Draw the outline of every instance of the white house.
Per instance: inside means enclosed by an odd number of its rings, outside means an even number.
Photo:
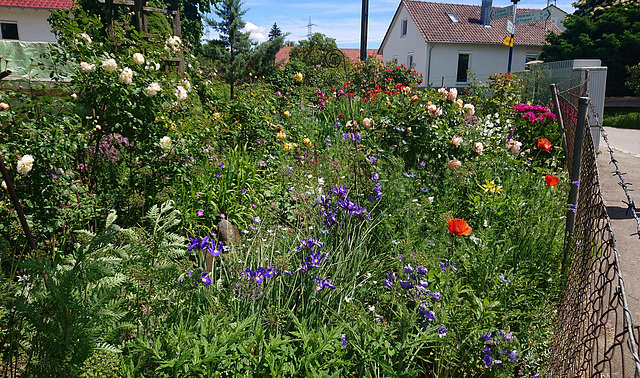
[[[401,0],[379,50],[385,62],[395,60],[408,66],[412,66],[423,75],[424,81],[421,87],[466,87],[472,79],[469,70],[481,81],[494,73],[506,73],[508,66],[509,48],[503,40],[511,35],[507,30],[507,17],[490,20],[491,10],[500,9],[491,7],[491,0],[483,0],[483,6],[431,2],[410,0]],[[555,7],[551,12],[551,20],[516,24],[512,62],[512,72],[523,70],[527,62],[537,59],[546,35],[552,31],[559,35],[562,31],[553,21],[560,23],[566,13]],[[534,11],[533,9],[517,9],[517,14]]]
[[[72,0],[0,0],[0,39],[26,41],[49,42],[57,41],[55,37],[51,32],[49,24],[47,20],[52,9],[64,9],[72,7]]]

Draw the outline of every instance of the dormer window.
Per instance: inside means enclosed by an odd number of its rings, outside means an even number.
[[[460,22],[458,18],[456,17],[454,13],[449,13],[451,12],[447,13],[447,15],[450,19],[451,21],[455,23],[459,23]]]

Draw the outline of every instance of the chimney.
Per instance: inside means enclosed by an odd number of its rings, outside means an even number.
[[[492,0],[482,0],[481,13],[480,18],[480,22],[486,27],[491,27],[490,21],[491,21],[490,17],[492,9]]]

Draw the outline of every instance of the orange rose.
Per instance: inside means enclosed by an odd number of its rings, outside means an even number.
[[[448,218],[448,229],[450,233],[457,235],[462,235],[467,236],[471,234],[472,228],[467,224],[465,220],[459,219],[454,219]]]

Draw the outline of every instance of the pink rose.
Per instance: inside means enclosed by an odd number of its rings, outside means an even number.
[[[451,88],[448,93],[447,95],[447,99],[452,102],[454,102],[456,99],[458,94],[456,88]]]
[[[447,163],[447,168],[453,170],[454,170],[461,166],[462,164],[461,162],[454,157],[454,158]]]
[[[463,140],[462,137],[458,136],[454,136],[451,141],[451,144],[457,148],[458,147],[459,147]]]
[[[474,146],[474,151],[480,155],[483,151],[483,144],[480,142],[476,142]]]

